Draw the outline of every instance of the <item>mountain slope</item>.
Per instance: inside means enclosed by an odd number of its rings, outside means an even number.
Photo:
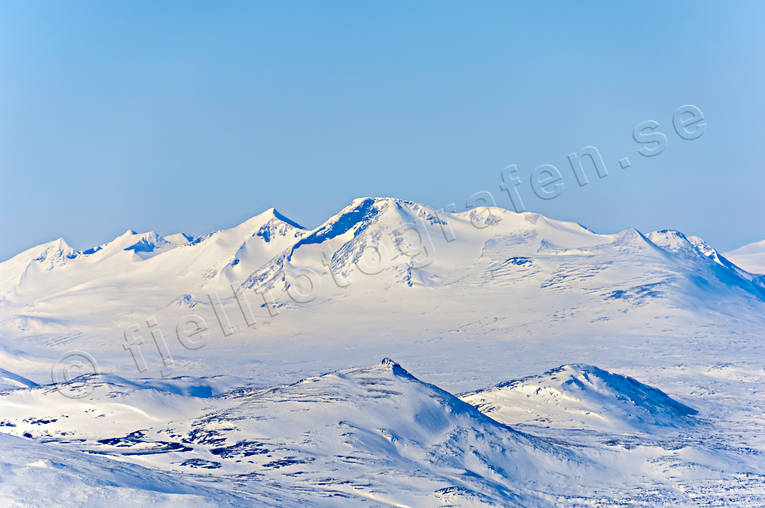
[[[765,240],[748,244],[726,253],[725,256],[739,266],[752,273],[759,274],[765,274]]]

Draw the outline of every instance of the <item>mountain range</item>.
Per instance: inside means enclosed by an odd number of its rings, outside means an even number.
[[[598,310],[598,318],[660,301],[676,308],[693,309],[726,300],[745,305],[764,301],[765,280],[738,267],[701,239],[668,229],[644,234],[631,228],[614,234],[597,234],[573,223],[558,221],[533,213],[517,213],[489,207],[451,214],[419,204],[392,198],[359,198],[315,229],[307,230],[272,208],[232,228],[200,237],[177,234],[162,237],[153,232],[137,233],[130,229],[110,242],[82,251],[72,249],[62,238],[30,249],[0,264],[0,304],[3,314],[1,329],[13,334],[52,333],[106,326],[89,312],[92,301],[98,301],[102,316],[141,319],[149,314],[167,314],[177,307],[210,306],[209,295],[219,292],[224,299],[232,299],[231,286],[270,296],[276,308],[346,297],[374,289],[410,289],[436,295],[451,288],[488,290],[512,287],[514,292],[533,292],[537,299],[565,295],[567,301]]]

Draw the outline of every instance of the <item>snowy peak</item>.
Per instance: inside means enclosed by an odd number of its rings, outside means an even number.
[[[35,260],[40,261],[46,259],[66,257],[74,251],[66,242],[63,238],[58,238],[58,239],[43,245],[43,250]]]
[[[264,247],[270,252],[272,256],[289,244],[304,236],[306,231],[303,227],[279,212],[275,208],[271,208],[246,220],[233,228],[218,231],[200,240],[205,249],[209,248],[209,244],[212,243],[227,250],[235,246],[235,250],[246,250],[252,247],[254,239],[259,244],[275,244]]]
[[[230,229],[219,231],[202,240],[198,250],[204,254],[196,259],[203,259],[207,265],[204,269],[211,273],[215,273],[218,280],[239,284],[253,272],[296,242],[308,233],[305,229],[273,208],[271,208]]]
[[[272,207],[256,215],[251,217],[232,229],[237,230],[251,230],[255,231],[267,224],[272,224],[275,226],[287,226],[292,229],[301,230],[305,230],[305,228]]]
[[[176,245],[160,237],[154,232],[149,232],[142,234],[134,234],[130,235],[130,245],[124,248],[125,251],[131,251],[142,259],[147,259],[165,250],[175,247]],[[134,244],[132,240],[136,240]]]
[[[197,242],[197,238],[192,235],[184,233],[177,233],[173,234],[165,235],[162,239],[176,246],[190,245]]]
[[[76,251],[75,256],[78,260],[87,258],[91,262],[94,258],[99,260],[116,255],[121,255],[126,252],[134,254],[136,259],[147,259],[163,251],[173,247],[173,243],[161,237],[156,233],[152,231],[142,233],[138,233],[132,229],[127,229],[125,232],[110,241],[88,249],[80,251]]]
[[[647,235],[647,238],[656,245],[670,252],[676,253],[683,252],[690,252],[694,250],[694,246],[689,242],[685,235],[681,232],[676,230],[665,229],[651,232]]]
[[[731,265],[730,261],[724,258],[719,252],[703,239],[697,236],[688,236],[687,240],[696,248],[698,252],[719,264],[728,267],[732,266]]]
[[[654,431],[658,428],[676,428],[692,424],[694,420],[690,418],[697,411],[673,399],[660,390],[629,377],[607,371],[591,365],[581,364],[561,365],[542,374],[502,383],[490,389],[465,394],[462,399],[472,404],[486,414],[506,424],[552,425],[561,428],[584,429],[606,432]]]
[[[0,263],[0,294],[11,292],[29,277],[37,273],[52,271],[57,267],[67,263],[76,256],[77,252],[68,245],[62,237],[58,239],[33,247],[22,252],[10,259]]]
[[[71,257],[76,251],[69,246],[63,238],[58,239],[32,247],[1,263],[0,266],[9,265],[27,264],[32,261],[40,263],[47,261],[55,261]]]
[[[303,236],[305,228],[283,215],[274,208],[272,208],[258,216],[260,222],[264,220],[258,228],[255,234],[267,243],[271,242],[272,238],[285,237],[283,238],[295,239]]]
[[[293,246],[291,254],[303,245],[322,243],[351,232],[355,235],[362,229],[372,223],[375,217],[388,208],[394,200],[390,198],[358,198],[307,236]]]
[[[647,237],[652,243],[670,253],[684,257],[690,258],[697,257],[707,258],[717,264],[735,272],[744,278],[750,281],[751,277],[721,254],[713,247],[703,239],[697,236],[686,236],[681,231],[665,229],[649,233]]]
[[[727,268],[732,268],[732,264],[722,257],[714,248],[701,238],[697,236],[687,236],[681,232],[676,230],[665,229],[649,233],[647,237],[652,243],[670,253],[684,257],[705,257]]]

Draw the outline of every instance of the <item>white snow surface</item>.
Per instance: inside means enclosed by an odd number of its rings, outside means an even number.
[[[736,256],[722,255],[702,239],[675,231],[595,233],[577,224],[488,206],[454,214],[395,198],[359,198],[315,229],[305,229],[273,208],[232,228],[203,236],[126,232],[111,242],[79,252],[60,239],[27,250],[0,264],[0,503],[26,505],[119,505],[130,500],[140,504],[205,505],[537,506],[591,504],[765,504],[764,358],[765,282],[750,265],[738,266]]]

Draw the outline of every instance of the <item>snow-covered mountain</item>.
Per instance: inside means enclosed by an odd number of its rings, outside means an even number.
[[[14,469],[19,483],[42,467],[53,484],[82,484],[89,473],[112,460],[126,465],[117,478],[104,474],[77,499],[73,489],[21,491],[56,504],[113,503],[116,483],[148,502],[287,505],[423,505],[690,504],[720,500],[750,504],[763,501],[765,381],[762,346],[765,323],[765,280],[738,266],[700,238],[675,231],[596,233],[574,223],[487,206],[454,214],[395,198],[358,198],[314,229],[304,228],[272,208],[232,228],[199,237],[127,231],[110,242],[80,252],[61,239],[24,251],[0,265],[0,434],[14,434],[0,444],[20,459],[0,459],[0,466]],[[401,360],[418,378],[393,361],[365,368],[385,355]],[[15,496],[0,483],[0,500]],[[71,472],[59,464],[63,460],[78,465]]]
[[[749,272],[759,274],[765,274],[765,240],[751,243],[738,248],[726,253],[726,257]]]
[[[535,299],[561,300],[564,295],[568,307],[586,308],[598,314],[592,318],[610,320],[614,315],[659,302],[665,307],[688,309],[748,305],[765,300],[765,283],[725,259],[701,239],[666,230],[644,234],[632,229],[608,235],[594,233],[579,226],[530,213],[520,214],[497,208],[484,208],[461,213],[444,213],[416,203],[390,198],[359,198],[314,230],[306,230],[272,208],[232,228],[198,238],[176,234],[163,238],[152,232],[139,234],[129,230],[111,242],[83,251],[75,251],[61,239],[28,250],[0,264],[0,308],[4,312],[0,327],[11,335],[66,332],[70,330],[109,329],[115,321],[144,320],[147,315],[162,314],[172,321],[180,310],[201,305],[211,315],[210,295],[217,293],[232,301],[232,284],[263,304],[263,298],[251,295],[266,293],[276,307],[322,302],[379,290],[411,288],[436,297],[455,288],[533,293]],[[95,301],[99,313],[90,312]]]

